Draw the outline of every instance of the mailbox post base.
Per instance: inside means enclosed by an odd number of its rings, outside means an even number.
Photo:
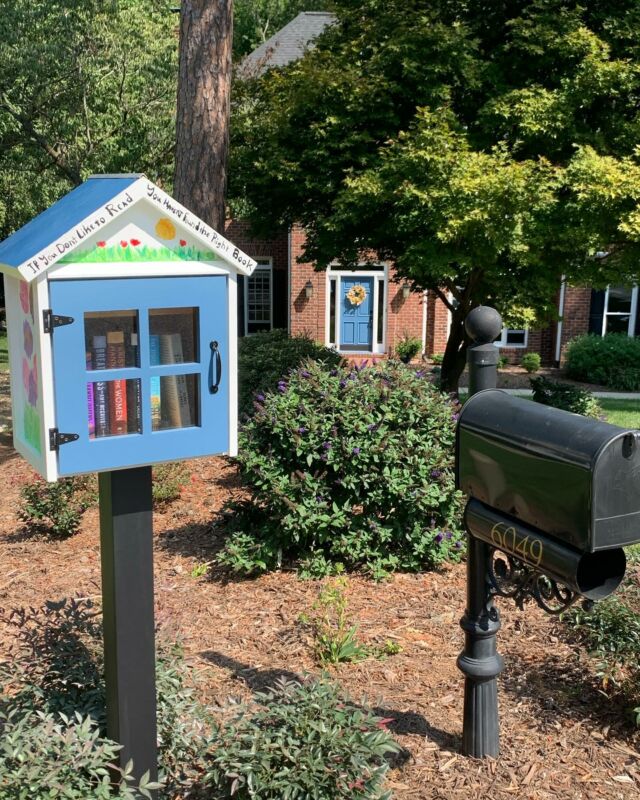
[[[460,624],[465,634],[465,646],[457,661],[458,666],[465,676],[465,689],[462,751],[464,755],[480,758],[499,756],[499,724],[497,694],[497,677],[503,669],[503,659],[496,651],[496,635],[500,628],[499,610],[494,606],[487,577],[488,573],[488,563],[491,553],[490,546],[468,535],[467,585],[467,607]]]
[[[148,769],[150,781],[157,781],[155,654],[152,517],[152,474],[150,466],[100,473],[99,482],[103,611],[107,721],[107,735],[124,747],[120,752],[120,765],[124,767],[133,758],[133,775],[138,781]]]

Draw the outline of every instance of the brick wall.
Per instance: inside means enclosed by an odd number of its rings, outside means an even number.
[[[424,298],[422,293],[412,292],[407,299],[404,299],[402,290],[403,280],[397,280],[394,268],[390,266],[388,283],[386,346],[387,352],[392,351],[399,340],[406,336],[418,338],[422,342],[423,328]]]
[[[562,329],[561,336],[561,350],[560,365],[562,366],[568,342],[577,336],[588,333],[591,299],[591,289],[583,287],[573,287],[567,286],[565,292]]]

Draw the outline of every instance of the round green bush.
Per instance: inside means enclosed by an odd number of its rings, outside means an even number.
[[[541,363],[541,357],[539,353],[531,352],[524,355],[521,360],[521,366],[529,373],[534,373],[540,369]]]
[[[622,391],[636,391],[640,389],[640,339],[617,333],[602,337],[592,334],[577,337],[567,346],[566,367],[567,375],[576,380],[600,384]]]
[[[394,569],[415,570],[432,567],[448,558],[457,559],[463,547],[460,530],[461,496],[454,487],[454,445],[458,405],[432,387],[425,373],[392,361],[376,367],[339,366],[331,370],[311,361],[279,383],[275,392],[258,395],[255,413],[241,432],[239,461],[243,480],[253,496],[238,512],[232,523],[232,535],[220,557],[222,562],[244,573],[277,567],[285,560],[303,562],[303,568],[313,574],[327,574],[335,564],[351,569],[364,568],[377,576]]]
[[[297,368],[309,358],[331,365],[337,365],[341,360],[340,355],[335,351],[320,345],[307,336],[290,337],[285,330],[277,329],[244,337],[239,340],[238,364],[239,368],[239,409],[241,414],[251,414],[254,409],[254,398],[257,393],[275,389],[279,379],[287,376],[290,371]]]
[[[384,726],[389,721],[376,717],[369,711],[355,705],[341,693],[336,684],[325,680],[304,684],[280,680],[272,690],[255,695],[253,706],[235,706],[233,716],[219,727],[213,738],[211,765],[205,779],[215,798],[278,800],[289,798],[293,800],[335,800],[358,797],[362,800],[389,800],[392,793],[383,789],[384,778],[389,766],[385,757],[400,750]]]

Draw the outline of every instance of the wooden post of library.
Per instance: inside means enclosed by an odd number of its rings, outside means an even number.
[[[104,645],[108,737],[121,744],[120,763],[123,768],[133,759],[133,774],[137,781],[148,771],[150,781],[157,781],[157,744],[153,556],[152,515],[152,467],[147,466],[101,473],[99,479]]]

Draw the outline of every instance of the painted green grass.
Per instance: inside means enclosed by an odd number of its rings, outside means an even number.
[[[9,367],[8,354],[8,341],[6,332],[0,332],[0,371],[7,371]]]
[[[602,408],[609,422],[618,426],[640,429],[640,400],[628,399],[613,399],[597,398],[599,404]]]
[[[108,247],[97,247],[91,250],[82,252],[75,252],[61,259],[59,263],[82,263],[135,262],[192,261],[209,261],[216,260],[216,255],[210,251],[202,251],[192,247],[180,247],[174,250],[167,247],[132,246],[129,242],[126,247],[115,245]]]

